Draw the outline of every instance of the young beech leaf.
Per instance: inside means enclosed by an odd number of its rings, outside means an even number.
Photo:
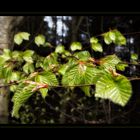
[[[113,42],[112,41],[109,35],[109,32],[108,32],[104,34],[103,33],[104,38],[104,42],[108,45],[109,45]]]
[[[45,98],[48,94],[48,89],[46,88],[42,88],[38,91],[40,91],[42,98],[44,98],[45,100]]]
[[[101,44],[99,43],[92,43],[92,49],[96,52],[103,52],[103,49]]]
[[[27,50],[23,52],[23,58],[26,62],[33,63],[33,57],[34,51],[32,50]]]
[[[12,54],[12,59],[16,60],[17,61],[23,61],[22,56],[22,52],[18,51],[13,51]]]
[[[29,40],[29,38],[30,34],[26,32],[21,32],[20,34],[21,38],[25,40]]]
[[[55,50],[55,52],[61,54],[65,52],[65,49],[63,45],[58,45]]]
[[[18,81],[20,78],[20,74],[21,76],[20,72],[12,72],[10,76],[8,78],[7,76],[7,81],[10,82]]]
[[[81,51],[79,52],[75,52],[74,55],[76,58],[82,61],[88,61],[91,56],[89,52],[87,51]]]
[[[23,67],[23,71],[27,74],[34,72],[34,65],[32,63],[28,63],[28,61]]]
[[[116,65],[116,69],[122,71],[124,71],[127,66],[128,68],[128,64],[122,64],[120,63]]]
[[[134,53],[132,54],[131,55],[131,59],[134,60],[138,60],[138,54]]]
[[[46,44],[45,43],[45,36],[43,35],[39,35],[35,37],[35,44],[38,46]]]
[[[20,45],[23,41],[24,40],[29,40],[29,38],[30,34],[26,32],[20,32],[14,35],[14,42],[18,45]]]
[[[112,41],[115,41],[116,37],[115,33],[113,32],[115,31],[109,31],[109,36]]]
[[[74,51],[78,50],[82,50],[82,46],[80,42],[73,42],[70,47],[71,50]]]
[[[91,45],[93,43],[96,43],[94,44],[98,43],[98,39],[96,37],[92,37],[91,39],[90,37],[90,41]]]
[[[17,43],[15,44],[20,45],[23,41],[22,37],[18,34],[17,33],[14,37],[14,43]]]
[[[26,101],[35,93],[31,91],[33,90],[31,89],[35,88],[36,85],[32,84],[26,85],[22,83],[20,83],[17,87],[16,92],[15,92],[13,97],[12,99],[13,103],[12,116],[13,117],[19,118],[19,111],[21,107],[22,106],[23,106]]]
[[[76,65],[68,69],[65,73],[62,78],[62,84],[65,85],[73,86],[76,85],[88,84],[92,84],[96,83],[97,79],[100,79],[98,78],[102,75],[102,71],[93,67],[94,66],[88,66],[84,64],[81,63],[81,64]],[[87,87],[81,87],[81,88],[85,93],[88,96],[90,96],[90,86],[85,86]]]
[[[69,67],[69,65],[67,64],[63,64],[65,65],[62,65],[58,71],[61,75],[64,75],[67,70]]]
[[[117,45],[126,45],[126,39],[123,35],[122,33],[115,29],[115,30],[112,31],[114,32],[116,37],[114,41],[113,39],[113,43],[115,43]]]
[[[112,101],[113,103],[123,106],[125,106],[128,102],[132,94],[132,89],[130,81],[124,76],[121,75],[114,77],[112,75],[108,74],[105,74],[97,81],[96,86],[96,90],[95,97],[101,98],[104,99],[108,99]]]

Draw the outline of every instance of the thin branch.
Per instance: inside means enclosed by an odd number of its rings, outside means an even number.
[[[80,18],[77,25],[75,31],[76,29],[76,33],[78,31],[79,27],[81,24],[84,18],[84,16],[80,16]]]
[[[44,88],[45,86],[57,88],[61,88],[74,87],[80,87],[91,86],[95,86],[95,84],[91,83],[93,84],[87,84],[73,85],[51,85],[45,84],[43,83]],[[10,85],[16,85],[20,83],[22,81],[16,81],[8,84],[2,85],[0,85],[0,88],[12,86]],[[136,80],[140,80],[140,77],[126,77],[131,81]],[[24,83],[34,84],[39,85],[37,84],[41,85],[41,83],[37,83],[32,81],[28,82],[30,81],[25,81]]]
[[[127,35],[131,35],[140,34],[140,31],[136,32],[123,33],[122,34],[126,36]],[[108,31],[94,36],[97,37],[102,36],[104,34],[108,32]]]
[[[126,77],[131,81],[136,80],[140,80],[140,77]]]

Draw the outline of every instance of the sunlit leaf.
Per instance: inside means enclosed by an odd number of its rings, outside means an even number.
[[[39,90],[41,94],[42,98],[44,98],[45,100],[45,98],[48,94],[48,89],[47,88],[43,88]]]
[[[120,63],[116,65],[116,69],[122,71],[124,71],[127,66],[128,68],[128,64],[126,64]]]
[[[12,58],[17,61],[22,61],[23,60],[22,57],[22,52],[17,51],[13,51],[12,54]]]
[[[78,50],[82,50],[82,44],[79,42],[73,42],[70,47],[71,50],[74,51]]]
[[[27,74],[34,72],[35,68],[34,70],[34,65],[32,63],[28,63],[28,61],[23,67],[23,71]]]
[[[11,77],[12,73],[12,67],[5,67],[7,68],[3,68],[2,73],[3,78],[9,79],[7,78]]]
[[[132,54],[131,55],[131,59],[134,60],[138,60],[138,54],[134,53]]]
[[[58,45],[55,50],[55,52],[61,54],[65,52],[65,47],[62,45]]]
[[[21,83],[17,88],[16,93],[15,91],[14,95],[12,99],[13,103],[12,116],[13,117],[19,118],[19,111],[21,107],[22,106],[23,106],[26,101],[35,93],[31,91],[33,90],[32,89],[36,86],[32,84],[26,86],[25,84]]]
[[[51,43],[47,42],[44,42],[46,43],[42,46],[45,47],[53,47]]]
[[[20,45],[23,41],[22,36],[21,38],[20,34],[16,34],[14,37],[14,43],[17,43],[15,44]]]
[[[6,61],[11,60],[11,51],[9,49],[5,49],[4,48],[3,53],[4,54],[0,55],[0,65],[3,65]]]
[[[90,37],[90,42],[91,44],[96,43],[94,44],[98,43],[98,39],[96,37],[92,37],[91,39]]]
[[[65,64],[61,66],[58,71],[61,75],[64,75],[67,70],[69,67],[69,65],[67,64]]]
[[[62,80],[62,84],[65,86],[66,85],[72,86],[77,85],[88,84],[92,84],[96,83],[97,80],[101,74],[101,71],[93,67],[84,65],[85,64],[78,64],[80,65],[76,65],[67,70],[63,76]],[[90,96],[90,86],[85,86],[87,87],[81,87],[81,88],[85,93],[88,96]]]
[[[112,41],[117,45],[126,45],[126,39],[121,32],[115,29],[115,30],[112,31],[115,33],[116,39]]]
[[[29,40],[30,34],[26,32],[21,32],[20,34],[21,38],[25,40]]]
[[[115,32],[113,31],[109,31],[109,36],[112,41],[115,41],[116,37]]]
[[[10,82],[18,81],[20,78],[20,74],[21,76],[20,72],[16,71],[18,72],[12,72],[10,76],[8,78],[7,76],[7,81]]]
[[[15,92],[17,88],[17,85],[11,85],[10,87],[10,91],[13,92]]]
[[[100,65],[106,69],[107,70],[111,69],[115,70],[115,66],[120,62],[122,61],[114,54],[115,55],[109,55],[101,59],[100,60]]]
[[[69,51],[65,50],[64,52],[65,56],[71,56],[71,53]]]
[[[112,41],[109,35],[109,32],[108,32],[104,34],[103,33],[104,38],[104,42],[108,45],[109,45],[113,42]]]
[[[20,32],[14,35],[14,42],[18,45],[20,45],[23,41],[24,40],[29,40],[29,38],[30,34],[26,32]]]
[[[78,59],[82,61],[87,61],[91,56],[89,52],[87,51],[82,51],[74,53],[74,56]],[[74,59],[74,58],[73,57],[73,59]]]
[[[23,58],[26,62],[33,63],[33,57],[34,51],[32,50],[25,50],[27,51],[23,52]]]
[[[52,67],[58,65],[57,57],[58,57],[57,53],[52,53],[46,57],[45,58],[43,62],[43,69],[47,71],[48,70],[52,69]]]
[[[58,85],[58,81],[55,75],[55,74],[52,73],[52,72],[46,71],[48,72],[43,72],[39,74],[35,77],[35,81],[37,82],[46,84],[51,85]]]
[[[114,103],[118,104],[122,106],[125,106],[128,102],[132,94],[132,89],[130,81],[125,77],[121,75],[116,77],[112,77],[111,75],[107,74],[104,75],[97,81],[96,86],[96,90],[95,97],[98,97],[104,99],[108,99],[112,101]]]
[[[39,35],[35,37],[35,42],[37,46],[44,45],[45,43],[45,36],[43,35]]]
[[[101,44],[99,43],[92,43],[92,46],[91,46],[94,51],[97,52],[103,52],[103,49]]]

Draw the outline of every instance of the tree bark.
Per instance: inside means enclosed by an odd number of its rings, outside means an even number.
[[[4,48],[7,48],[12,49],[13,47],[13,36],[15,32],[16,27],[20,24],[23,18],[23,16],[0,16],[0,54],[2,54]],[[8,103],[9,99],[9,89],[7,88],[0,88],[0,124],[7,124],[8,122],[9,111],[8,109],[9,107],[8,108],[9,101]],[[0,85],[2,82],[2,80],[0,80]]]

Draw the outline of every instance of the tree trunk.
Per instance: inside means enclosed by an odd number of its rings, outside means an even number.
[[[0,54],[2,53],[4,48],[8,48],[12,49],[13,47],[13,36],[15,32],[14,32],[16,28],[15,27],[22,21],[23,17],[21,16],[0,16]],[[9,101],[8,103],[9,95],[9,89],[7,88],[1,88],[0,91],[0,124],[4,124],[8,123],[8,119],[9,113],[8,107]],[[0,80],[0,85],[2,82],[2,80]]]

